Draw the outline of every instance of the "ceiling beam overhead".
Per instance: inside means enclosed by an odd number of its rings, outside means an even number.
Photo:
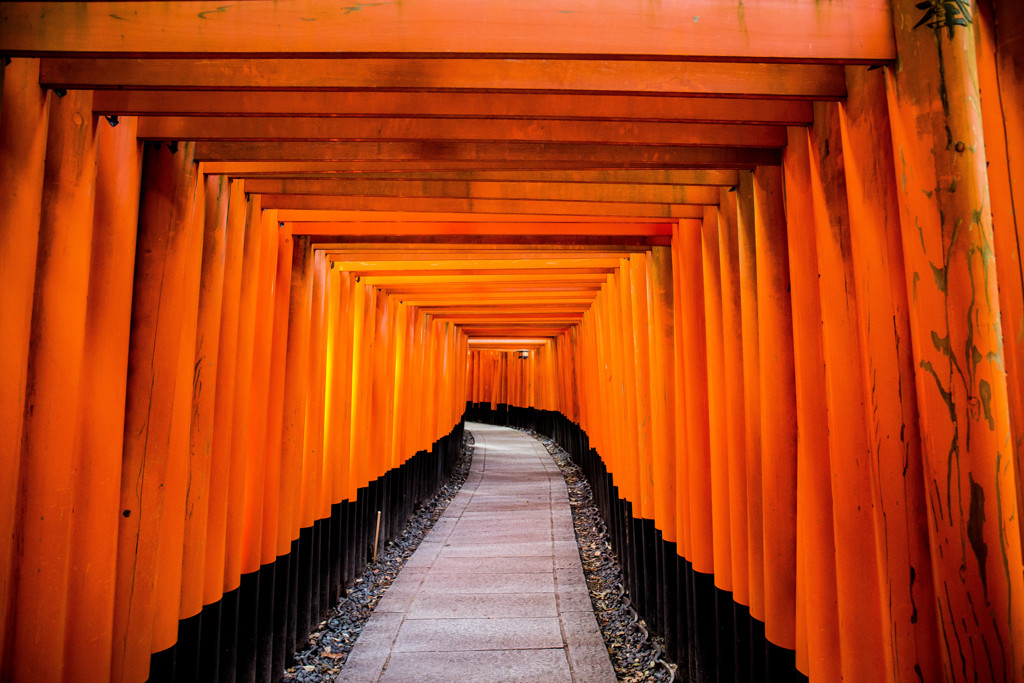
[[[196,161],[348,161],[365,160],[422,161],[470,161],[475,163],[493,161],[514,161],[540,163],[550,161],[573,164],[578,168],[600,168],[607,164],[657,164],[664,168],[750,169],[759,165],[780,165],[781,153],[776,149],[728,147],[638,145],[590,144],[557,143],[428,141],[420,142],[303,142],[261,141],[239,142],[196,142],[195,155]]]
[[[450,212],[469,213],[476,211],[484,213],[579,216],[614,216],[660,218],[700,218],[703,214],[702,205],[676,205],[668,204],[506,199],[476,199],[461,197],[383,197],[361,196],[272,194],[262,196],[262,208],[267,209],[320,209],[333,210],[384,211],[395,210],[427,213],[434,212],[446,213]]]
[[[475,213],[460,213],[430,214],[396,211],[353,211],[287,209],[278,211],[279,221],[315,221],[338,222],[352,221],[363,222],[373,222],[377,221],[414,223],[443,221],[450,222],[470,222],[511,223],[546,222],[569,223],[579,222],[581,218],[572,216],[546,216],[522,214],[518,215]],[[586,223],[600,223],[623,224],[635,222],[646,223],[650,222],[647,218],[629,217],[594,216],[585,218]],[[668,224],[672,221],[661,221]]]
[[[704,97],[737,96],[750,98],[839,99],[846,95],[843,65],[727,62],[557,60],[360,58],[356,59],[212,59],[44,58],[40,68],[40,83],[46,87],[69,89],[139,88],[143,89],[230,90],[264,89],[302,91],[386,90],[436,92],[511,92],[592,94],[697,95]]]
[[[517,182],[422,180],[306,179],[256,178],[247,180],[245,188],[247,192],[274,195],[292,194],[303,195],[424,198],[456,198],[498,200],[542,200],[623,203],[681,204],[718,205],[720,197],[719,188],[712,186],[609,184],[595,183]]]
[[[786,143],[786,127],[765,125],[660,122],[578,121],[552,120],[463,119],[456,122],[446,119],[420,118],[323,118],[274,116],[270,117],[143,117],[138,123],[138,138],[155,140],[249,140],[348,141],[424,141],[541,142],[599,144],[609,142],[616,144],[717,146],[782,148]]]
[[[330,171],[331,162],[236,162],[210,162],[204,165],[204,172],[211,175],[221,174],[236,178],[270,177],[274,178],[289,177],[297,178],[442,180],[510,182],[603,183],[646,185],[694,185],[728,187],[736,186],[739,181],[738,172],[733,170],[691,169],[676,170],[668,169],[628,169],[541,171],[519,170],[493,171],[461,171],[457,170],[437,171],[371,172]]]
[[[418,222],[385,222],[325,221],[286,221],[285,225],[291,234],[305,234],[321,236],[336,235],[378,235],[398,234],[431,236],[450,235],[503,235],[510,234],[555,236],[568,235],[671,236],[673,222],[654,222],[615,224],[606,222],[592,223],[580,220],[572,222],[437,222],[424,221]]]
[[[101,90],[94,93],[93,111],[102,115],[249,116],[395,117],[536,119],[747,123],[770,125],[808,125],[812,119],[811,103],[798,100],[754,100],[743,98],[712,98],[688,96],[589,95],[585,98],[570,94],[498,93],[340,92],[308,92],[298,99],[293,92],[266,91]]]
[[[661,58],[839,61],[869,63],[895,58],[891,9],[887,0],[858,0],[854,2],[822,2],[818,0],[763,0],[744,4],[719,0],[653,3],[642,0],[567,0],[554,4],[545,0],[414,0],[372,2],[300,0],[284,3],[269,0],[249,0],[242,3],[206,6],[190,2],[6,2],[0,15],[0,53],[101,54],[204,56],[227,54],[242,56],[339,55],[392,53],[411,54],[591,55],[605,57],[631,56]]]

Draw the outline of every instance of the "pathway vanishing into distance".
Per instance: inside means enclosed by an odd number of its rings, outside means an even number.
[[[475,438],[474,462],[466,483],[391,585],[363,630],[338,681],[525,681],[598,683],[617,680],[592,610],[575,539],[566,487],[561,473],[542,444],[519,431],[477,423],[466,423]]]

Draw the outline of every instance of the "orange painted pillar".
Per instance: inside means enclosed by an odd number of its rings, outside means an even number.
[[[1019,213],[1024,205],[1024,68],[1019,59],[1024,37],[1024,26],[1014,14],[1012,3],[981,0],[975,3],[975,40],[978,64],[978,76],[993,227],[993,241],[997,270],[1011,428],[1011,443],[1017,476],[1018,520],[1024,507],[1024,368],[1024,222]],[[1017,525],[1024,540],[1024,525]]]
[[[651,406],[651,384],[650,313],[648,307],[648,292],[649,282],[647,276],[646,254],[634,254],[629,258],[631,307],[632,315],[631,325],[633,332],[634,382],[636,400],[637,438],[634,443],[637,455],[636,470],[638,482],[639,508],[634,515],[647,519],[654,519],[654,486],[652,457],[653,441]]]
[[[871,479],[870,456],[853,263],[850,254],[850,228],[844,176],[842,143],[838,123],[838,106],[834,104],[815,105],[815,123],[809,139],[811,193],[813,198],[821,307],[833,499],[833,515],[836,543],[836,571],[843,676],[858,680],[885,680],[884,645],[880,627],[882,618]]]
[[[652,369],[651,375],[652,413],[654,432],[654,452],[652,472],[655,489],[655,519],[665,541],[676,544],[678,537],[675,505],[676,489],[676,435],[673,423],[675,408],[675,385],[677,378],[675,372],[673,314],[674,302],[672,278],[671,248],[653,246],[649,263],[651,285],[650,292]],[[568,371],[568,357],[560,359],[560,367]],[[562,413],[572,416],[575,410],[562,406]],[[567,380],[563,380],[563,386],[571,386]]]
[[[676,450],[673,456],[676,463],[676,490],[677,550],[680,557],[690,559],[692,542],[689,503],[689,462],[686,454],[689,442],[687,423],[687,374],[688,368],[684,338],[686,334],[685,325],[683,296],[692,296],[687,290],[687,279],[681,270],[690,262],[683,259],[684,241],[684,232],[693,228],[689,223],[681,221],[674,225],[671,244],[673,279],[675,341],[674,346],[674,358],[676,370],[674,423],[676,430]]]
[[[277,529],[277,556],[283,556],[290,552],[292,541],[298,537],[301,524],[300,511],[303,437],[308,403],[309,385],[310,319],[312,300],[312,276],[313,254],[309,236],[293,236],[293,243],[289,306],[287,348],[285,362],[284,399],[281,432],[281,463],[279,523]]]
[[[633,285],[630,265],[632,258],[623,261],[618,273],[618,306],[612,308],[617,316],[617,329],[613,332],[619,335],[619,351],[615,359],[621,375],[623,391],[619,394],[624,400],[624,430],[620,433],[619,450],[621,458],[621,477],[627,487],[619,489],[633,505],[633,516],[638,518],[643,515],[640,473],[640,460],[638,444],[639,424],[637,386],[637,367],[633,304]]]
[[[186,324],[187,286],[196,178],[192,143],[179,144],[174,152],[168,145],[147,143],[144,154],[135,273],[121,480],[117,564],[117,589],[114,610],[114,644],[111,679],[118,681],[144,680],[148,672],[159,596],[156,591],[160,569],[160,545],[165,503],[165,488],[175,416],[175,393],[186,388],[180,386],[182,327]],[[184,380],[190,393],[191,371]]]
[[[180,282],[182,312],[174,396],[167,449],[167,465],[162,483],[163,511],[159,535],[158,565],[152,647],[153,653],[172,647],[177,640],[179,615],[181,610],[183,556],[187,493],[193,468],[201,470],[201,465],[189,456],[190,432],[194,387],[195,350],[198,318],[205,210],[205,187],[201,168],[192,170],[193,185],[188,216],[187,258],[184,279]],[[197,478],[202,476],[201,471],[196,471]]]
[[[812,680],[841,680],[841,667],[836,578],[836,555],[833,524],[831,470],[829,458],[825,365],[821,333],[821,312],[813,204],[810,195],[810,161],[806,129],[790,127],[783,159],[793,332],[796,413],[799,437],[797,441],[796,560],[796,614],[795,627],[797,668]]]
[[[227,242],[228,205],[230,196],[230,183],[225,176],[207,176],[205,180],[205,198],[201,272],[195,345],[189,452],[190,473],[185,502],[184,551],[180,618],[188,618],[199,613],[203,605],[208,524],[211,488],[211,474],[214,438],[218,362]]]
[[[14,543],[20,473],[22,432],[36,270],[36,263],[49,112],[49,96],[38,85],[39,59],[13,59],[4,70],[4,87],[0,104],[0,226],[0,288],[0,328],[4,331],[0,338],[0,658],[8,662],[9,622],[12,618]]]
[[[354,318],[351,314],[350,306],[354,289],[354,277],[328,265],[326,302],[328,321],[326,342],[327,346],[328,390],[325,408],[325,457],[334,461],[334,487],[341,500],[355,498],[355,489],[351,487],[352,464],[350,460],[352,398],[352,339]]]
[[[764,555],[762,479],[762,457],[760,360],[756,244],[753,179],[750,172],[741,172],[736,194],[737,206],[737,242],[740,282],[740,299],[742,340],[744,413],[746,461],[746,493],[749,608],[752,617],[763,622],[765,617],[764,606]]]
[[[797,440],[797,424],[786,218],[784,212],[782,172],[780,167],[758,167],[753,174],[754,222],[756,246],[758,329],[761,404],[763,513],[765,614],[766,637],[770,642],[788,649],[795,649],[796,496],[797,478],[796,444]]]
[[[273,289],[273,332],[270,359],[265,466],[260,554],[260,566],[274,562],[279,554],[279,525],[291,527],[291,519],[286,520],[281,514],[282,498],[282,480],[289,477],[283,470],[282,433],[282,417],[285,407],[286,364],[292,294],[294,241],[292,235],[277,220],[276,212],[264,212],[269,214],[268,218],[278,224],[276,249],[277,255]]]
[[[69,566],[69,596],[65,642],[65,677],[72,681],[104,681],[110,678],[114,630],[115,573],[117,561],[117,537],[129,335],[131,320],[132,277],[135,264],[135,233],[138,226],[138,194],[142,162],[140,145],[135,138],[136,119],[125,116],[116,128],[103,121],[97,125],[96,180],[93,215],[92,254],[89,267],[89,297],[85,336],[85,357],[89,358],[82,370],[82,387],[88,387],[90,399],[81,410],[75,449],[75,485]]]
[[[726,445],[726,411],[724,354],[719,237],[719,219],[717,207],[705,207],[701,228],[703,283],[706,343],[708,400],[710,499],[712,526],[714,585],[725,592],[732,592],[729,467]]]
[[[233,458],[231,446],[234,428],[235,385],[241,295],[243,275],[243,252],[246,228],[246,203],[243,180],[230,181],[226,222],[224,267],[217,351],[212,442],[204,572],[203,604],[208,605],[217,602],[223,593],[234,588],[226,584],[225,563],[229,494],[232,482],[231,469]],[[215,192],[215,188],[208,188],[208,197]]]
[[[683,453],[687,463],[685,469],[687,481],[690,537],[689,558],[695,572],[714,574],[713,553],[713,525],[711,503],[711,477],[709,456],[707,363],[701,239],[700,231],[693,229],[679,229],[680,262],[679,267],[681,288],[679,306],[681,310],[685,391],[686,442]]]
[[[1013,461],[1007,383],[1004,367],[996,261],[981,108],[962,104],[979,101],[974,25],[943,14],[915,28],[923,12],[913,2],[898,0],[893,8],[896,43],[902,71],[889,71],[887,85],[905,263],[910,299],[910,321],[921,419],[922,449],[930,521],[929,528],[944,674],[950,680],[982,679],[995,681],[1020,679],[1024,654],[1024,611],[1010,607],[1024,599],[1017,495],[1018,477]]]
[[[723,385],[725,412],[725,448],[728,461],[728,471],[730,534],[730,551],[733,600],[738,604],[749,606],[749,580],[746,495],[745,405],[744,400],[741,292],[738,239],[736,193],[722,187],[720,194],[718,226],[721,287],[724,368]]]
[[[313,264],[312,302],[310,310],[310,346],[308,368],[309,391],[302,436],[303,446],[299,524],[299,529],[311,527],[315,521],[323,484],[323,460],[325,456],[323,438],[325,414],[325,371],[327,348],[327,308],[326,301],[329,264],[323,252],[315,252]]]
[[[25,413],[21,446],[20,491],[13,560],[14,588],[11,605],[10,664],[4,664],[12,680],[58,680],[63,676],[68,582],[68,553],[73,512],[69,504],[75,488],[73,464],[76,426],[86,393],[81,385],[86,330],[87,294],[91,247],[96,157],[94,123],[91,113],[91,91],[74,91],[52,103],[49,112],[46,158],[38,241],[30,347],[25,382]]]
[[[349,450],[351,465],[353,491],[365,485],[365,456],[367,448],[367,437],[365,427],[368,420],[368,393],[366,372],[369,362],[366,322],[366,309],[369,305],[369,294],[368,287],[360,282],[358,276],[353,285],[351,314],[353,318],[353,328],[351,341],[352,355],[351,414],[349,419],[351,432]]]
[[[878,146],[876,141],[891,139],[883,73],[850,66],[846,71],[850,94],[839,115],[850,225],[850,243],[863,358],[863,391],[868,403],[868,436],[873,476],[875,532],[878,549],[886,662],[891,680],[910,680],[920,674],[927,681],[941,678],[934,590],[931,577],[926,496],[922,466],[918,411],[910,337],[909,311],[892,155],[889,146]]]
[[[75,445],[75,487],[69,563],[69,599],[67,612],[65,679],[79,681],[109,681],[113,631],[113,616],[123,433],[136,238],[142,157],[140,144],[136,140],[136,118],[123,116],[116,128],[101,120],[97,127],[97,167],[84,354],[89,361],[83,364],[82,385],[84,396]]]
[[[249,467],[250,409],[252,387],[260,256],[264,243],[259,199],[247,194],[245,203],[244,224],[245,228],[242,261],[244,267],[239,299],[238,320],[230,453],[229,486],[227,508],[225,548],[225,576],[224,593],[239,588],[243,567],[243,545],[245,518],[245,493]]]
[[[267,458],[267,433],[272,347],[275,324],[275,300],[274,293],[279,245],[279,226],[272,212],[264,211],[252,217],[254,223],[259,225],[261,245],[259,261],[252,264],[256,281],[255,322],[253,330],[253,347],[247,423],[249,432],[247,443],[247,461],[242,522],[243,526],[241,571],[244,575],[258,570],[261,563],[263,512]],[[289,253],[285,261],[290,265],[291,258]]]

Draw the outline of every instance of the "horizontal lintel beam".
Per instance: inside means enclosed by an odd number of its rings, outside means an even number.
[[[538,119],[747,123],[771,125],[809,125],[813,119],[811,103],[798,100],[754,100],[742,98],[713,98],[690,96],[592,95],[517,93],[332,92],[328,91],[306,92],[300,97],[289,91],[99,90],[93,96],[93,112],[103,115],[251,116],[401,117],[428,117],[448,120],[465,118]]]
[[[634,0],[607,2],[568,0],[553,4],[545,0],[412,0],[377,3],[251,0],[241,3],[207,7],[191,2],[6,2],[0,15],[0,54],[103,54],[205,56],[230,54],[278,57],[290,55],[417,54],[453,54],[641,56],[664,58],[837,61],[867,63],[895,59],[891,9],[888,1],[824,2],[817,0],[762,0],[739,6],[719,0],[653,3]]]
[[[644,61],[636,60],[607,61],[590,59],[556,60],[358,58],[354,59],[200,59],[52,58],[41,61],[40,84],[46,87],[68,89],[140,89],[335,91],[385,90],[439,92],[517,92],[540,93],[680,95],[827,100],[838,100],[846,95],[844,66],[836,64]]]

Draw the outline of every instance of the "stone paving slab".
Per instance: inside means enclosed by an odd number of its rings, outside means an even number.
[[[464,574],[479,573],[516,573],[551,572],[553,568],[553,562],[551,557],[527,557],[498,556],[494,557],[448,557],[438,558],[433,561],[433,568],[438,571],[447,572],[456,572]]]
[[[421,683],[449,683],[456,681],[463,683],[547,683],[572,680],[564,648],[522,651],[488,651],[417,653],[394,653],[380,681],[392,683],[407,683],[412,680]]]
[[[421,592],[430,591],[436,593],[500,593],[555,592],[554,576],[550,573],[523,573],[467,574],[432,572],[426,576],[421,587]]]
[[[515,430],[468,422],[476,441],[473,466],[463,487],[380,601],[349,657],[338,681],[501,681],[559,683],[604,683],[616,680],[590,604],[572,526],[566,487],[557,467],[540,443]]]
[[[407,619],[448,618],[506,618],[529,617],[558,617],[558,609],[554,592],[514,593],[495,593],[437,594],[425,592],[414,599],[407,613]]]

